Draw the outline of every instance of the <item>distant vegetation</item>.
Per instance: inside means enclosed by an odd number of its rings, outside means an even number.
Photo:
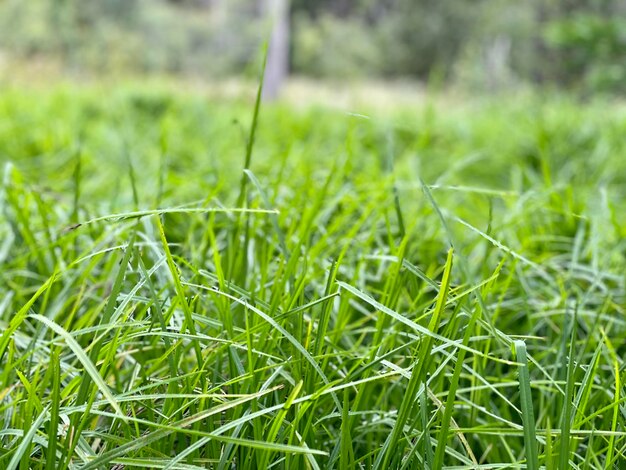
[[[57,61],[68,71],[107,74],[122,72],[182,74],[216,78],[255,71],[261,41],[269,38],[273,20],[272,5],[278,2],[285,5],[291,32],[280,37],[290,52],[289,66],[293,74],[333,79],[400,78],[456,84],[479,90],[493,90],[529,84],[551,87],[563,87],[581,92],[624,92],[626,80],[626,2],[619,0],[574,0],[507,2],[495,0],[451,1],[429,0],[149,0],[4,0],[0,5],[0,51],[11,58],[26,60],[40,59]]]

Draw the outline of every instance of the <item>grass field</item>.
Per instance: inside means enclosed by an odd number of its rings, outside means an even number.
[[[495,100],[437,101],[383,110],[360,107],[350,112],[290,104],[262,106],[257,115],[253,99],[226,100],[138,85],[121,88],[7,88],[0,97],[0,469],[216,468],[220,469],[626,468],[626,241],[626,107],[606,101],[575,102],[567,98],[532,96]]]

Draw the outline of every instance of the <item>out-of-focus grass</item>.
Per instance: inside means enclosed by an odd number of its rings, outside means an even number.
[[[597,100],[583,104],[560,97],[462,101],[434,99],[384,110],[372,104],[345,110],[284,103],[262,106],[255,141],[249,142],[253,102],[222,100],[160,86],[7,89],[0,97],[0,159],[3,173],[0,201],[0,468],[268,468],[497,468],[501,467],[604,468],[623,461],[626,444],[624,402],[626,207],[626,115],[622,107]],[[252,149],[251,163],[244,173],[245,148]]]

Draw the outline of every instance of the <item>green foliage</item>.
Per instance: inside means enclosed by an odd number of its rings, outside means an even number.
[[[587,13],[581,13],[550,24],[546,32],[546,36],[550,44],[559,50],[563,61],[562,66],[568,77],[591,90],[609,91],[613,90],[626,91],[626,18],[614,17],[609,18]]]
[[[400,0],[379,5],[375,2],[356,2],[349,7],[347,2],[343,5],[326,5],[322,2],[310,8],[296,4],[293,19],[295,36],[293,62],[296,71],[315,76],[335,77],[356,76],[394,76],[427,78],[432,71],[440,66],[446,74],[450,72],[476,19],[477,8],[471,4],[423,0],[417,4],[411,0]]]
[[[293,59],[293,66],[295,71],[312,77],[339,78],[357,78],[366,75],[379,73],[382,67],[383,54],[378,44],[373,36],[359,19],[341,20],[331,15],[325,15],[313,21],[305,17],[296,18],[294,32],[295,37],[293,41],[295,53]]]
[[[113,74],[120,72],[157,72],[217,76],[240,72],[258,52],[257,45],[265,29],[262,21],[241,1],[232,1],[224,11],[179,6],[159,0],[153,2],[106,0],[35,0],[28,2],[9,0],[0,4],[0,47],[15,55],[25,58],[55,58],[71,70]]]
[[[475,14],[480,11],[477,7],[479,2],[460,2],[424,0],[417,6],[413,0],[402,0],[379,19],[378,39],[382,44],[385,61],[382,71],[387,75],[400,75],[427,78],[432,71],[439,68],[446,74],[450,73],[465,43],[472,34],[472,28],[480,28],[480,18]]]
[[[0,104],[0,468],[242,468],[441,468],[556,468],[556,464],[596,469],[620,466],[626,451],[624,401],[626,224],[626,118],[623,107],[602,101],[577,102],[556,96],[456,103],[435,99],[427,106],[382,113],[360,108],[357,113],[281,105],[255,109],[252,103],[214,100],[139,83],[112,90],[107,87],[4,90]]]

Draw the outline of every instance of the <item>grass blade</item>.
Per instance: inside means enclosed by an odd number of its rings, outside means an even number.
[[[524,434],[524,439],[527,463],[528,470],[539,470],[537,441],[535,429],[536,425],[533,408],[530,377],[528,367],[528,362],[526,350],[526,345],[523,341],[517,340],[514,343],[515,352],[519,363],[518,369],[519,377],[518,375]]]

